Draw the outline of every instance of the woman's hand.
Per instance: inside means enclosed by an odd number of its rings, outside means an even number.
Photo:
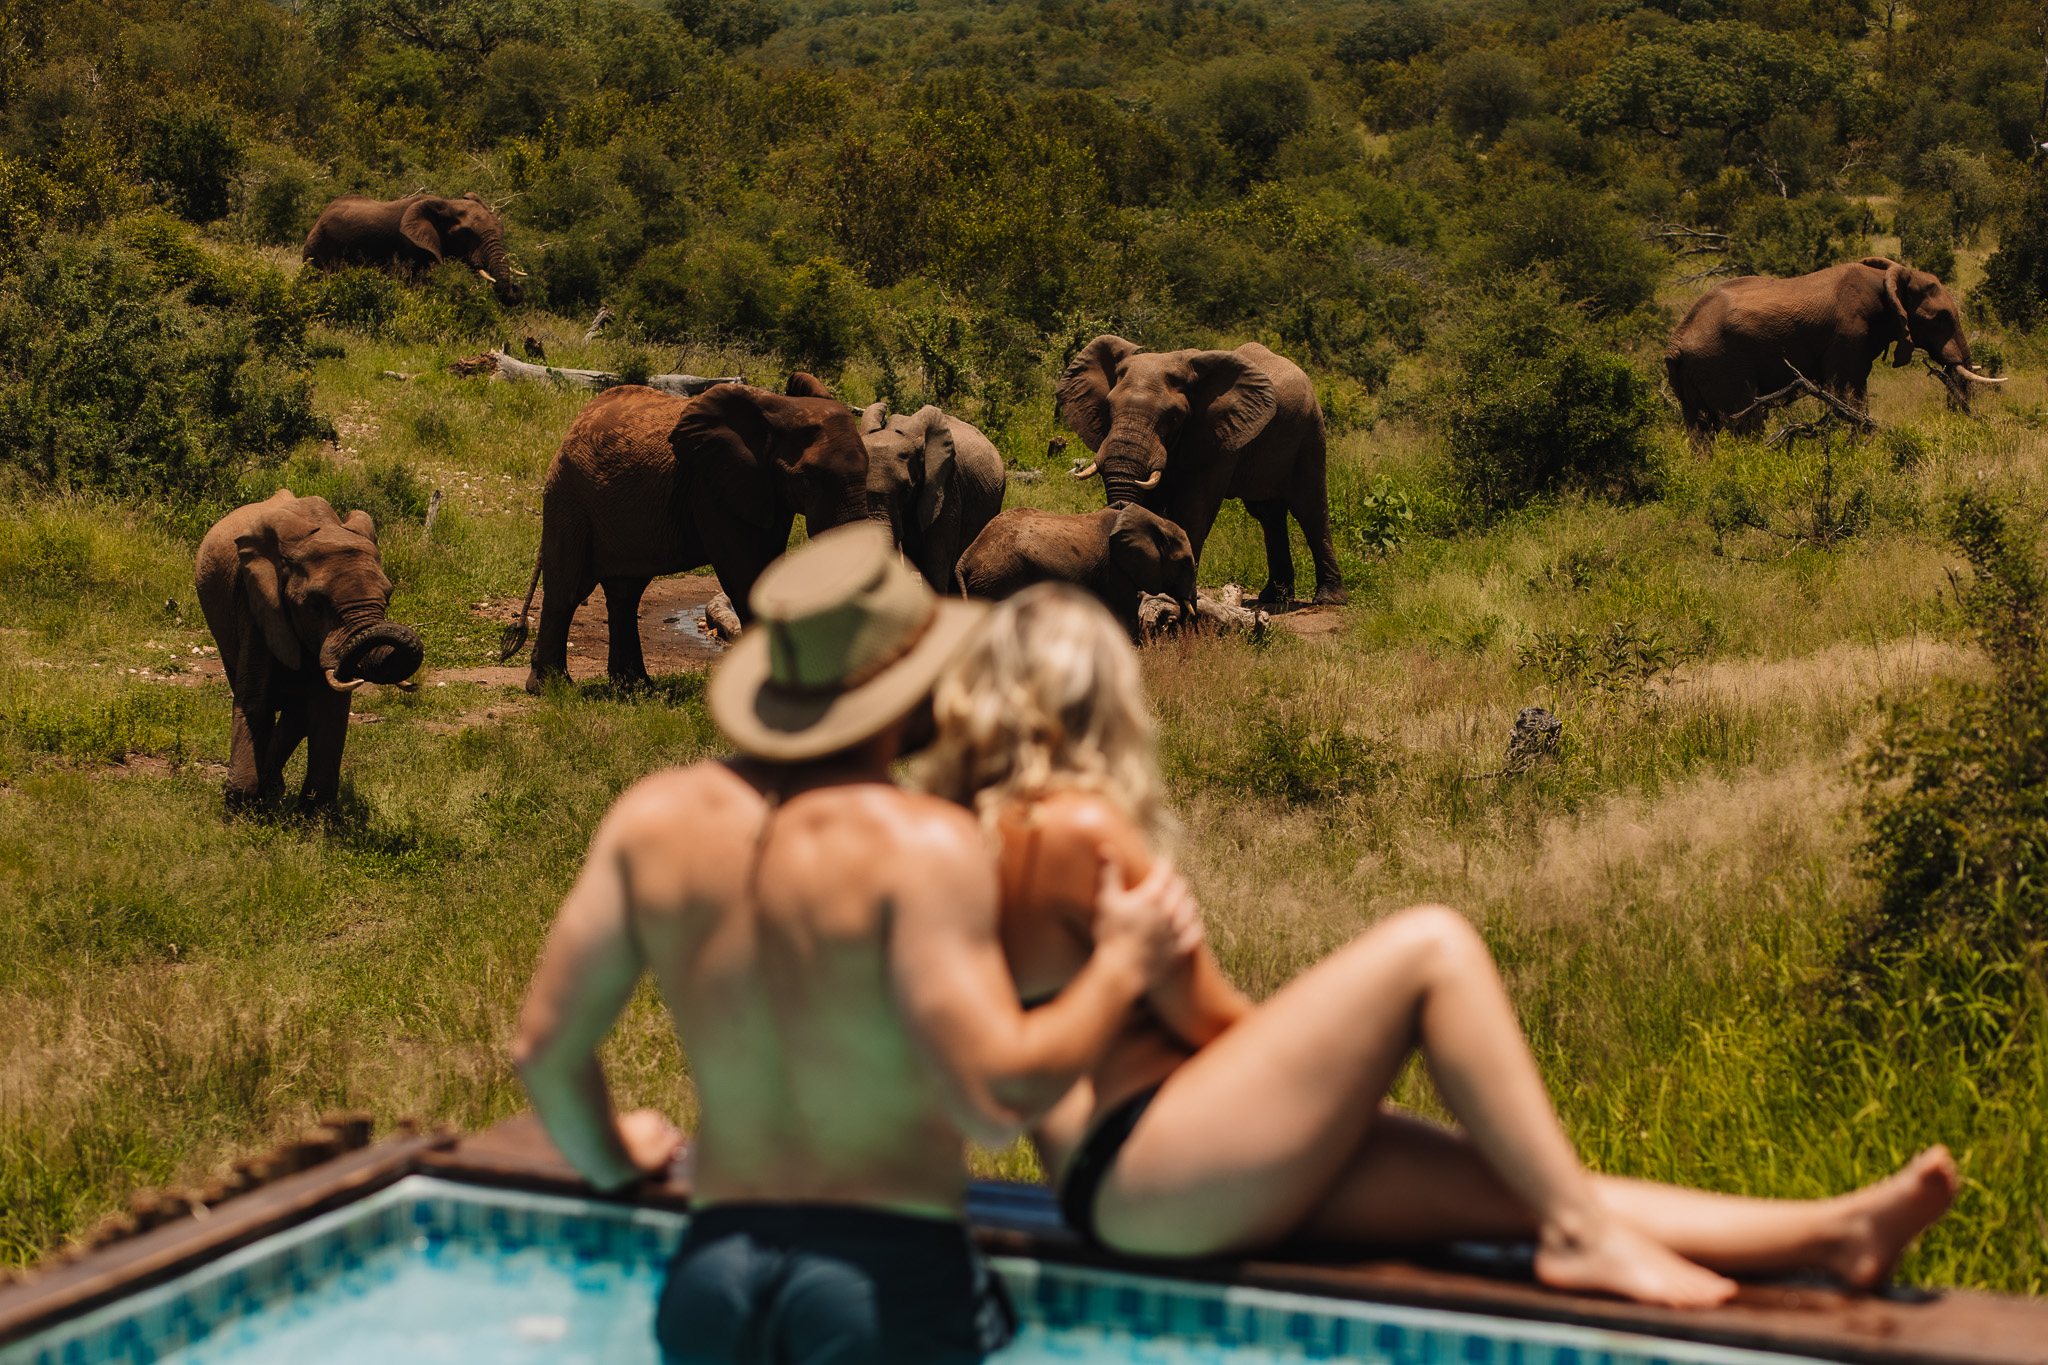
[[[617,1120],[619,1137],[632,1164],[644,1174],[657,1175],[665,1172],[686,1143],[685,1135],[666,1120],[660,1112],[652,1109],[640,1109],[620,1115]]]
[[[1136,886],[1126,889],[1119,859],[1111,846],[1104,844],[1098,850],[1102,862],[1092,934],[1098,949],[1119,942],[1130,944],[1149,990],[1180,968],[1204,941],[1200,907],[1186,881],[1165,858],[1155,860],[1150,871]]]

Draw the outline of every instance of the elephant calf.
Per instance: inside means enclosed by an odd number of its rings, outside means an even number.
[[[877,402],[863,412],[859,428],[869,459],[868,487],[871,509],[885,509],[899,548],[937,593],[947,593],[953,589],[955,565],[963,552],[1001,510],[1007,479],[1001,454],[981,430],[928,404],[913,414],[889,416],[886,403]]]
[[[1065,581],[1089,589],[1136,635],[1141,594],[1165,594],[1179,600],[1192,614],[1196,597],[1196,561],[1188,536],[1180,527],[1134,502],[1092,513],[1057,514],[1031,508],[1014,508],[995,517],[961,556],[956,567],[957,586],[968,596],[1001,599],[1039,581]]]
[[[194,571],[198,600],[217,644],[234,700],[227,795],[231,805],[272,796],[282,789],[284,767],[302,740],[309,749],[300,805],[311,808],[335,800],[352,693],[365,682],[401,685],[424,661],[419,635],[385,616],[393,585],[383,571],[374,523],[361,509],[339,518],[327,500],[280,490],[266,501],[232,510],[211,528],[201,542]]]

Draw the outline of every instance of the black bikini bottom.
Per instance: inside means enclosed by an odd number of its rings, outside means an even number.
[[[1096,1230],[1095,1206],[1099,1190],[1118,1154],[1161,1087],[1157,1083],[1130,1096],[1109,1110],[1087,1134],[1069,1165],[1060,1190],[1060,1206],[1067,1225],[1091,1245],[1102,1246]]]

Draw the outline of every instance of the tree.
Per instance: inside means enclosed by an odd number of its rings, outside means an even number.
[[[758,46],[779,30],[781,22],[777,9],[761,0],[666,0],[667,13],[694,36],[723,52],[729,53]]]
[[[1355,69],[1381,63],[1400,63],[1415,55],[1433,50],[1442,38],[1444,27],[1442,16],[1430,6],[1411,0],[1407,3],[1379,4],[1366,11],[1356,26],[1336,38],[1332,53],[1342,65]]]
[[[1680,26],[1645,38],[1583,83],[1567,114],[1586,132],[1618,128],[1639,130],[1674,142],[1700,129],[1716,135],[1724,165],[1742,140],[1752,138],[1775,118],[1790,112],[1816,114],[1829,105],[1845,105],[1856,96],[1850,59],[1835,46],[1805,50],[1792,38],[1744,22],[1724,21]]]
[[[346,51],[375,38],[400,46],[422,49],[473,67],[505,43],[516,40],[544,42],[561,37],[566,27],[561,0],[306,0],[309,29],[317,44],[330,51]]]
[[[2031,328],[2048,316],[2048,176],[2036,169],[2023,204],[2002,239],[1999,249],[1985,264],[1986,276],[1979,293],[1996,317],[2008,325]]]

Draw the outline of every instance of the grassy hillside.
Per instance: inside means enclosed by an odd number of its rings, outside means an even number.
[[[477,1126],[521,1106],[503,1049],[541,934],[606,803],[641,774],[716,751],[696,674],[626,697],[590,677],[540,698],[469,682],[358,698],[337,816],[222,818],[227,694],[193,671],[209,646],[189,577],[198,536],[221,510],[284,486],[369,510],[431,671],[491,663],[502,605],[524,591],[538,537],[538,480],[580,398],[449,376],[445,363],[508,336],[536,336],[556,364],[779,378],[797,364],[828,374],[848,401],[939,402],[988,429],[1013,466],[1010,501],[1074,510],[1100,501],[1047,453],[1056,372],[1098,330],[1163,347],[1266,341],[1311,372],[1333,434],[1332,503],[1352,604],[1306,632],[1155,644],[1144,655],[1190,867],[1231,975],[1259,995],[1391,908],[1435,898],[1466,910],[1495,944],[1567,1124],[1599,1168],[1766,1194],[1812,1195],[1876,1177],[1933,1140],[1957,1149],[1965,1196],[1905,1267],[1912,1281],[2040,1292],[2048,1275],[2048,1070],[2039,899],[2038,662],[1997,634],[1985,566],[2024,577],[2048,503],[2048,358],[2027,331],[2041,300],[2027,170],[2039,66],[2030,10],[1999,4],[1888,11],[1849,4],[1459,5],[756,3],[26,3],[0,4],[0,1016],[0,1264],[30,1262],[149,1184],[195,1183],[338,1103]],[[1715,271],[1797,273],[1871,250],[1934,268],[1961,294],[1980,363],[2016,377],[1964,416],[1917,367],[1872,375],[1876,437],[1688,450],[1655,387],[1663,337]],[[296,276],[296,241],[330,195],[478,191],[505,214],[529,302],[508,310],[459,265],[417,282]],[[690,1113],[688,1070],[645,993],[610,1046],[620,1099]],[[1620,396],[1584,410],[1620,434],[1600,458],[1517,422],[1511,393],[1559,393],[1567,361]],[[1562,752],[1527,774],[1495,777],[1515,712],[1535,703],[1562,717]],[[1232,506],[1208,545],[1204,583],[1263,581],[1258,529]],[[2006,558],[1966,560],[1968,494],[2004,507]],[[1962,841],[1952,872],[1900,867],[1894,854]],[[1726,88],[1640,78],[1649,61],[1727,75]],[[599,341],[580,340],[600,302],[620,319]],[[1928,787],[1944,753],[1970,771]]]

